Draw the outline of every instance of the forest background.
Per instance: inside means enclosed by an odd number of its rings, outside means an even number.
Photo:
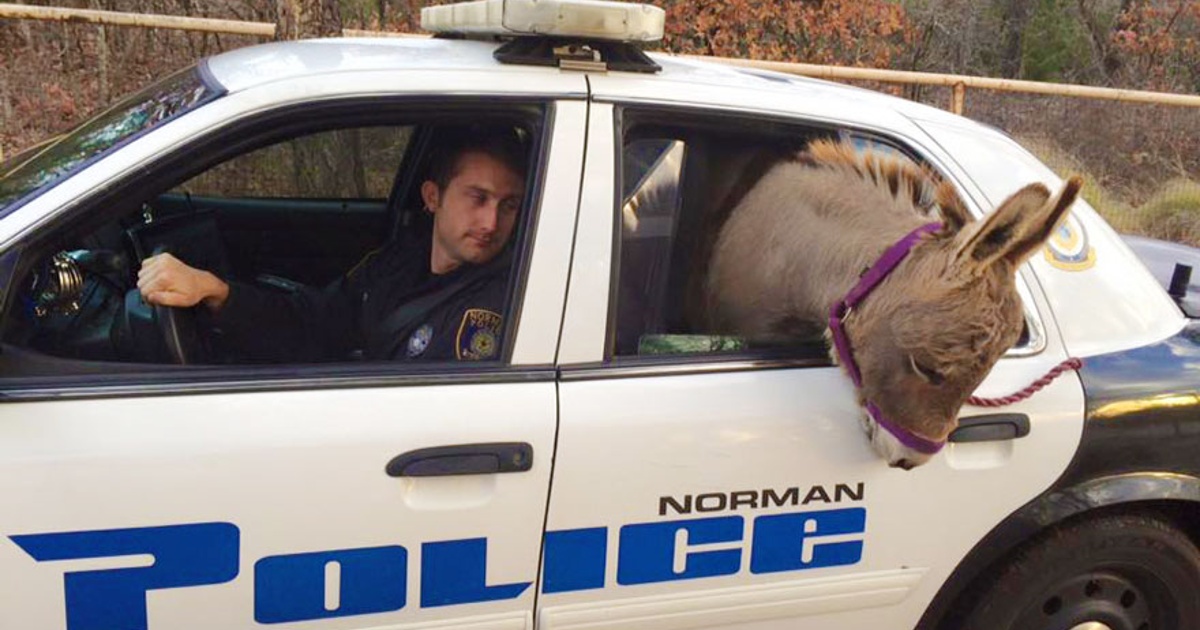
[[[1192,94],[1200,93],[1200,0],[656,0],[668,12],[663,50],[681,53],[1021,79]],[[1085,173],[1085,197],[1120,230],[1200,245],[1200,109],[970,90],[963,114],[1007,131],[1058,171]],[[0,154],[9,155],[76,124],[116,98],[203,57],[234,48],[261,43],[261,38],[74,23],[0,19]],[[445,2],[416,0],[57,0],[27,4],[293,24],[297,13],[319,23],[322,32],[337,32],[337,27],[418,33],[420,7]],[[874,84],[859,84],[941,107],[950,102],[949,88]]]

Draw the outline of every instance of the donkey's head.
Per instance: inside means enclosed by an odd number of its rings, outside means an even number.
[[[944,220],[943,229],[922,239],[906,258],[845,320],[844,327],[862,376],[861,403],[872,403],[887,421],[924,440],[942,444],[956,427],[959,409],[1005,351],[1017,342],[1022,330],[1023,313],[1015,282],[1016,269],[1044,244],[1077,195],[1081,180],[1072,177],[1056,198],[1042,184],[1032,184],[1015,193],[990,215],[975,222],[947,184],[940,185],[937,196]],[[925,463],[932,455],[906,445],[868,414],[865,423],[874,448],[893,466],[908,468]]]

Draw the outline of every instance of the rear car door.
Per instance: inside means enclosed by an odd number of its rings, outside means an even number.
[[[676,324],[692,305],[679,297],[705,263],[677,254],[687,243],[703,242],[706,227],[694,212],[722,195],[717,187],[733,168],[729,142],[798,141],[808,132],[876,135],[937,165],[900,118],[815,99],[798,114],[795,96],[755,93],[752,105],[731,90],[685,91],[714,100],[711,111],[686,102],[678,95],[614,75],[592,78],[594,96],[584,195],[561,350],[560,431],[548,521],[540,616],[542,628],[912,628],[957,563],[993,526],[1055,480],[1076,450],[1082,419],[1082,393],[1077,378],[1062,378],[1032,398],[1002,410],[1028,419],[1033,430],[1019,439],[953,442],[930,463],[911,471],[889,468],[869,447],[849,380],[828,358],[824,346],[766,354],[747,351],[734,339],[708,336]],[[1065,358],[1041,297],[1021,275],[1029,332],[1022,344],[999,362],[977,393],[994,397],[1019,389]],[[961,417],[989,416],[988,410],[965,407]]]
[[[0,600],[5,627],[91,629],[301,627],[305,628],[436,627],[531,628],[557,414],[553,359],[565,290],[565,269],[578,198],[587,106],[582,78],[547,71],[545,81],[526,81],[544,97],[514,95],[508,82],[484,70],[322,80],[300,79],[230,94],[145,134],[4,218],[22,223],[4,253],[7,319],[46,321],[24,311],[30,274],[44,268],[57,245],[112,219],[113,204],[126,204],[130,221],[140,212],[140,194],[151,200],[193,176],[181,163],[199,163],[247,138],[274,137],[284,122],[297,135],[297,120],[344,127],[365,111],[392,111],[397,124],[517,121],[529,132],[532,159],[517,236],[500,359],[482,363],[372,363],[351,361],[304,365],[230,365],[180,366],[55,355],[6,333],[0,364]],[[467,84],[475,96],[440,97]],[[308,101],[321,101],[322,115],[314,115]]]

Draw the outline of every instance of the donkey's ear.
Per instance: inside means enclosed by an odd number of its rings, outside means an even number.
[[[947,235],[952,236],[962,231],[963,227],[970,223],[974,220],[969,211],[958,195],[952,183],[944,180],[935,190],[935,199],[944,227],[942,232]]]
[[[1004,260],[1014,267],[1020,264],[1047,240],[1075,199],[1081,186],[1081,179],[1077,176],[1072,176],[1057,197],[1051,200],[1049,190],[1040,184],[1032,184],[1015,193],[977,227],[969,232],[958,249],[958,260],[979,272],[999,260]]]

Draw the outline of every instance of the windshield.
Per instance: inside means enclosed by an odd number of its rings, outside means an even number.
[[[214,99],[224,92],[218,85],[205,82],[197,66],[179,72],[129,97],[69,132],[23,152],[0,164],[0,214],[6,214],[79,171],[120,145],[167,121]]]

